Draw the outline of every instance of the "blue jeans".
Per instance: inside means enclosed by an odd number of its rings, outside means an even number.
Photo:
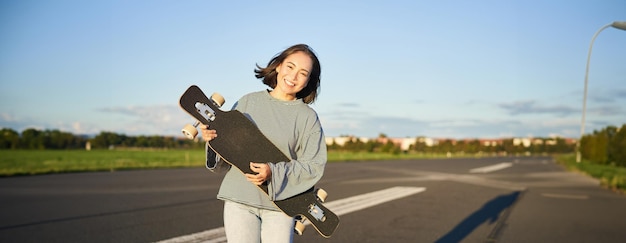
[[[284,213],[280,211],[276,211],[261,209],[225,200],[224,209],[224,222],[226,237],[229,243],[253,243],[265,242],[269,243],[292,242],[293,240],[295,220]]]

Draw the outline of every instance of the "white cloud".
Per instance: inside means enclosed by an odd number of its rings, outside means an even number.
[[[0,121],[4,123],[15,122],[19,120],[11,114],[7,113],[0,113]]]
[[[176,136],[180,135],[180,130],[185,124],[193,122],[193,118],[185,113],[181,108],[176,105],[154,105],[150,106],[138,106],[116,107],[110,107],[98,109],[98,111],[129,117],[129,121],[121,124],[116,124],[114,130],[117,132],[121,132],[133,135],[172,135]]]
[[[541,105],[537,104],[537,101],[517,101],[515,102],[507,103],[503,103],[499,104],[499,107],[507,111],[511,115],[541,114],[544,114],[560,116],[566,116],[574,113],[579,112],[579,109],[568,106],[560,105]]]

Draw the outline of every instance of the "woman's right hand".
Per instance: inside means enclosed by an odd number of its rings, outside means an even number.
[[[199,127],[202,134],[203,139],[208,142],[209,141],[210,141],[216,137],[217,137],[217,135],[216,130],[211,130],[208,125],[201,124]]]

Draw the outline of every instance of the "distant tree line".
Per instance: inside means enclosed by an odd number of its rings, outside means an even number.
[[[502,139],[501,143],[486,145],[481,143],[479,139],[471,140],[445,140],[431,147],[426,146],[423,142],[418,142],[411,148],[415,151],[429,153],[459,153],[474,154],[481,153],[504,154],[537,154],[546,153],[550,154],[569,153],[574,152],[575,144],[569,143],[563,138],[536,138],[529,144],[527,146],[521,143],[516,143],[514,138],[509,138],[507,139]]]
[[[403,152],[399,146],[390,141],[384,142],[385,143],[375,140],[368,140],[366,143],[356,138],[351,140],[346,141],[344,144],[340,145],[334,142],[327,147],[328,150],[344,151],[357,152],[377,152],[397,154]]]
[[[21,134],[12,129],[4,128],[0,130],[0,149],[85,149],[88,143],[92,149],[107,149],[119,147],[136,148],[204,148],[204,143],[186,139],[169,136],[129,136],[105,131],[94,136],[78,135],[57,130],[40,130],[32,128],[24,130]],[[476,154],[480,153],[505,154],[575,153],[575,145],[562,138],[536,138],[542,142],[533,142],[527,146],[517,143],[512,139],[502,139],[500,143],[487,145],[478,140],[444,140],[430,146],[420,138],[416,138],[415,142],[406,150],[401,149],[400,146],[387,139],[374,139],[364,142],[358,139],[349,140],[341,146],[335,143],[328,145],[328,150],[334,150],[391,153],[395,154],[412,152],[423,153],[451,153]],[[626,123],[621,128],[610,126],[582,137],[580,142],[582,158],[593,163],[616,165],[626,167]],[[385,134],[381,134],[380,138],[386,138]]]
[[[335,143],[328,146],[329,150],[335,150],[359,152],[378,152],[398,154],[414,152],[421,153],[444,154],[448,153],[455,154],[477,154],[481,153],[496,154],[512,154],[571,153],[575,151],[575,143],[569,143],[563,138],[537,138],[532,140],[535,141],[527,146],[515,142],[515,138],[506,139],[502,139],[500,143],[487,145],[482,143],[479,139],[469,140],[462,140],[446,139],[431,145],[417,137],[415,143],[406,150],[402,150],[399,146],[391,141],[381,142],[381,139],[374,139],[364,142],[358,139],[347,140],[342,146]]]
[[[198,143],[192,140],[167,136],[130,136],[109,132],[103,132],[92,137],[84,135],[74,135],[74,134],[57,130],[40,130],[32,128],[24,130],[21,134],[14,130],[5,128],[0,131],[0,149],[35,149],[39,150],[48,149],[84,149],[88,147],[95,149],[108,149],[117,147],[138,148],[200,148],[205,145],[202,143]]]
[[[198,143],[194,141],[183,138],[179,138],[170,136],[159,136],[155,135],[151,136],[128,136],[123,134],[119,134],[111,132],[102,132],[90,140],[92,147],[99,148],[126,147],[151,148],[200,148],[204,146],[204,143]]]
[[[0,132],[0,149],[71,149],[84,148],[87,141],[86,137],[77,136],[70,133],[64,132],[57,130],[48,130],[26,129],[21,134],[11,129],[3,128]]]
[[[581,154],[582,158],[594,163],[621,166],[626,168],[626,124],[623,124],[620,128],[613,126],[609,126],[599,131],[595,131],[591,134],[584,135],[580,141],[581,147]]]

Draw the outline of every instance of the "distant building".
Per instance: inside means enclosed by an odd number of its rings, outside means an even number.
[[[437,144],[437,141],[435,139],[426,137],[418,137],[417,139],[416,137],[416,142],[423,143],[427,146],[430,147],[431,147]]]
[[[325,143],[329,146],[333,144],[333,143],[339,145],[339,146],[343,146],[349,141],[350,141],[354,142],[359,141],[363,143],[366,143],[371,140],[368,138],[362,137],[358,138],[353,136],[342,136],[340,137],[326,137],[325,139]]]
[[[416,138],[397,138],[379,137],[378,139],[377,137],[377,142],[384,144],[391,142],[396,146],[400,147],[400,149],[404,151],[408,151],[410,147],[411,146],[416,144],[417,140]]]
[[[479,139],[480,144],[483,146],[489,147],[493,147],[504,144],[502,139]]]
[[[527,138],[513,138],[513,145],[515,146],[519,146],[521,145],[525,147],[530,147],[531,143],[531,139]]]

